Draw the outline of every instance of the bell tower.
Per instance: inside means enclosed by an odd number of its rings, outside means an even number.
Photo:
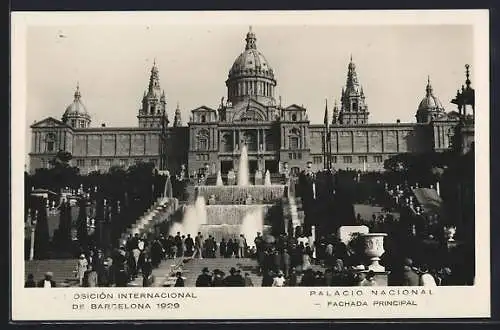
[[[341,98],[341,107],[338,120],[341,125],[350,125],[367,124],[369,115],[368,108],[366,104],[365,97],[363,89],[360,85],[358,80],[355,63],[353,61],[351,56],[348,68],[347,79],[345,88],[342,89]]]
[[[137,117],[139,122],[139,127],[144,128],[161,128],[168,125],[168,117],[166,111],[166,99],[164,91],[160,90],[159,71],[155,61],[151,70],[148,88],[147,92],[145,92],[142,101],[142,106],[140,109]]]

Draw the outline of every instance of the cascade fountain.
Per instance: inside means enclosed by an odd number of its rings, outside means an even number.
[[[217,173],[216,186],[223,186],[222,175],[221,176],[221,172],[220,169]]]
[[[240,186],[249,186],[250,182],[249,174],[248,157],[248,152],[246,144],[243,144],[241,151],[239,164],[237,185]]]
[[[183,215],[181,222],[174,223],[171,227],[169,231],[169,235],[175,236],[177,232],[179,232],[184,235],[191,234],[192,237],[196,236],[200,229],[203,225],[207,224],[207,210],[205,200],[203,196],[199,196],[194,204],[195,205],[189,205],[185,207]]]
[[[195,187],[196,199],[195,203],[186,207],[182,223],[173,225],[171,233],[175,234],[179,231],[185,234],[195,235],[200,231],[204,237],[212,235],[218,243],[222,239],[237,238],[241,234],[245,235],[248,244],[252,245],[257,232],[265,233],[270,232],[271,224],[268,216],[275,206],[286,194],[286,185],[271,185],[270,174],[267,170],[265,184],[252,185],[250,181],[248,149],[244,144],[241,149],[241,155],[239,161],[236,185],[228,183],[228,185],[223,185],[220,171],[217,175],[216,185],[200,185]],[[209,205],[205,205],[205,201],[209,201]]]
[[[264,183],[265,186],[271,186],[271,181],[270,174],[269,170],[266,170],[265,174]]]

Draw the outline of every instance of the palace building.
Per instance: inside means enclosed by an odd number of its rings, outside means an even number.
[[[230,70],[226,81],[227,95],[216,109],[203,105],[191,111],[191,116],[186,124],[182,123],[179,106],[169,114],[165,92],[161,89],[159,70],[156,63],[152,67],[148,86],[137,114],[138,125],[134,127],[93,127],[80,90],[77,85],[73,101],[66,109],[60,120],[50,117],[33,124],[30,158],[30,171],[46,167],[59,150],[69,151],[73,155],[72,165],[79,167],[82,174],[97,170],[104,171],[115,165],[126,167],[137,162],[153,162],[158,169],[176,171],[185,163],[190,173],[206,169],[213,173],[220,170],[223,174],[236,167],[242,143],[247,145],[251,174],[258,169],[268,170],[272,173],[280,172],[285,164],[293,173],[303,169],[307,161],[312,161],[314,168],[351,169],[373,171],[383,170],[384,160],[393,155],[403,153],[439,152],[449,149],[460,118],[456,112],[447,113],[433,90],[430,79],[422,90],[423,97],[416,110],[416,121],[412,123],[371,123],[369,107],[359,80],[356,66],[352,59],[348,64],[346,84],[341,93],[340,104],[334,103],[332,110],[325,104],[323,124],[310,123],[305,107],[294,104],[285,107],[281,105],[281,100],[276,101],[277,74],[263,55],[258,49],[256,35],[251,29],[246,36],[244,50],[236,59]]]

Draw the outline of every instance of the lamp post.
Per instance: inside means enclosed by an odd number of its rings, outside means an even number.
[[[30,254],[29,259],[30,261],[34,259],[34,249],[35,237],[35,233],[38,217],[38,210],[35,210],[35,214],[34,216],[31,220],[31,228],[30,247]]]

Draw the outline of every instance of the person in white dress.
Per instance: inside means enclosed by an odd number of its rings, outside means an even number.
[[[285,280],[283,271],[280,270],[277,275],[278,276],[274,277],[272,286],[275,287],[281,287],[285,286]]]
[[[83,282],[85,274],[88,268],[88,262],[84,254],[81,254],[77,263],[76,270],[76,276],[79,281],[79,285],[82,286],[83,286]]]

